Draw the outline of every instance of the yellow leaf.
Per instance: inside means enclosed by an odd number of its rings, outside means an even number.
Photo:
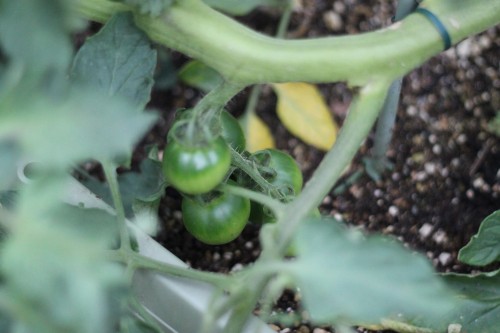
[[[317,148],[325,151],[330,149],[334,143],[336,139],[338,128],[323,97],[318,89],[315,85],[304,83],[284,83],[282,84],[274,84],[273,87],[278,97],[277,112],[279,118],[283,124],[291,133],[305,142]]]
[[[275,147],[274,139],[269,129],[265,123],[253,112],[249,112],[240,120],[246,139],[246,148],[250,153],[255,152],[259,150]]]

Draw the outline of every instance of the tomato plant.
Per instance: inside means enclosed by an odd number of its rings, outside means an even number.
[[[250,203],[249,199],[226,193],[222,193],[207,202],[204,202],[187,197],[183,199],[182,204],[183,222],[187,230],[197,239],[207,244],[216,245],[228,243],[238,237],[247,223],[250,212]]]
[[[410,11],[397,16],[398,23],[389,28],[356,35],[285,40],[287,20],[280,22],[278,38],[267,37],[218,12],[200,0],[30,0],[16,1],[0,0],[0,281],[0,327],[9,332],[91,333],[161,332],[157,319],[172,309],[195,307],[160,302],[162,289],[146,290],[167,285],[165,276],[187,284],[194,280],[212,284],[213,304],[200,306],[205,318],[187,313],[181,322],[198,323],[195,329],[172,328],[180,332],[242,332],[257,304],[264,318],[272,320],[272,305],[285,288],[298,288],[307,320],[345,332],[358,325],[403,332],[494,332],[499,325],[500,271],[477,274],[436,274],[426,257],[413,253],[389,237],[366,235],[331,218],[311,218],[311,212],[322,203],[368,137],[387,99],[390,84],[449,46],[500,23],[500,0],[400,0]],[[249,86],[288,82],[330,83],[341,82],[352,88],[352,100],[334,146],[327,153],[302,190],[301,171],[289,156],[270,150],[251,155],[244,151],[244,139],[233,119],[222,113],[214,132],[211,123],[231,99]],[[213,245],[229,242],[240,234],[248,220],[251,201],[272,208],[278,223],[260,226],[260,258],[234,274],[210,273],[156,260],[159,249],[138,227],[155,226],[158,205],[167,182],[183,194],[182,210],[185,227],[200,240]],[[144,112],[150,98],[157,68],[157,46],[178,51],[205,64],[219,74],[215,87],[192,106],[193,112],[184,138],[172,136],[163,152],[163,161],[158,161],[158,147],[148,152],[148,158],[137,165],[134,143],[140,142],[160,117],[157,112]],[[482,267],[500,261],[499,212],[487,217],[478,234],[458,256],[466,263]],[[222,11],[238,5],[234,13],[246,13],[246,9],[265,4],[281,7],[285,0],[239,1],[206,0]],[[288,105],[280,115],[290,121],[298,105],[308,105],[306,97],[292,103],[299,90],[281,88],[280,103]],[[98,198],[79,186],[76,198],[64,191],[76,180],[67,176],[71,169],[108,205],[94,205]],[[17,174],[26,157],[43,165],[44,177],[23,178]],[[250,178],[249,188],[219,185],[235,169]],[[100,32],[87,39],[76,53],[73,47],[98,26],[85,30],[82,18],[106,24]],[[87,174],[100,162],[106,185]],[[148,297],[155,299],[138,300],[137,282]],[[283,17],[289,19],[294,9],[287,1]],[[161,277],[162,284],[146,284],[151,277]],[[291,244],[297,258],[285,258]],[[321,135],[311,124],[308,133]],[[94,201],[80,200],[83,192]],[[160,304],[160,312],[147,308]],[[487,93],[484,102],[495,101]],[[171,118],[166,107],[164,121]],[[223,321],[224,328],[211,329]],[[122,171],[131,165],[135,171]],[[168,210],[161,217],[171,218]]]
[[[231,161],[231,155],[227,144],[221,136],[206,144],[201,144],[197,146],[191,146],[172,139],[166,147],[163,156],[163,171],[166,179],[169,183],[182,192],[189,194],[199,194],[208,192],[216,187],[224,178],[229,169]]]

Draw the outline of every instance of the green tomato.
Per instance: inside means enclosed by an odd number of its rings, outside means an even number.
[[[237,119],[228,112],[223,110],[220,116],[221,135],[232,148],[239,152],[244,151],[246,147],[246,141],[244,133],[242,128]]]
[[[270,183],[276,186],[290,186],[296,194],[300,193],[303,183],[303,177],[300,168],[295,160],[288,154],[279,150],[273,149],[264,149],[253,154],[253,157],[263,165],[272,169],[276,172],[272,177],[266,177]]]
[[[164,150],[162,167],[166,180],[177,189],[182,192],[189,194],[200,194],[208,192],[215,188],[224,178],[230,167],[231,161],[231,154],[228,146],[222,137],[218,137],[217,139],[203,146],[191,146],[183,144],[175,140],[170,141]]]
[[[303,183],[303,178],[302,173],[297,163],[291,156],[284,152],[274,149],[265,149],[257,152],[253,154],[253,157],[264,166],[268,167],[274,171],[273,175],[269,177],[264,176],[268,182],[275,186],[286,189],[287,187],[293,190],[292,196],[300,193]],[[252,206],[250,220],[255,223],[272,223],[276,222],[276,219],[271,212],[260,204],[252,202]]]
[[[221,195],[213,199],[207,203],[201,203],[195,200],[185,197],[182,202],[183,223],[188,231],[197,239],[204,243],[212,245],[218,245],[227,243],[233,240],[239,236],[247,223],[250,212],[250,201],[246,198],[226,193],[222,193]]]

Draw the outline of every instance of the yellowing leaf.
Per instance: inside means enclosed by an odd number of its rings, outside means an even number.
[[[256,152],[256,151],[268,148],[274,148],[275,146],[274,139],[267,125],[253,112],[249,112],[240,120],[246,139],[246,149],[250,152]]]
[[[325,151],[330,149],[335,142],[338,129],[338,127],[333,118],[330,111],[317,87],[311,84],[303,83],[284,83],[282,84],[274,84],[273,87],[278,97],[277,110],[278,116],[285,127],[293,134],[308,144]]]

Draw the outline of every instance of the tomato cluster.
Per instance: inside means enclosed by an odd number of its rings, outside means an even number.
[[[216,188],[220,183],[228,182],[233,185],[238,184],[232,180],[243,173],[233,172],[235,168],[231,168],[231,150],[249,155],[245,150],[245,137],[242,129],[237,120],[226,111],[222,111],[216,121],[215,126],[208,124],[211,129],[216,128],[216,135],[200,142],[193,142],[189,140],[180,140],[173,136],[169,136],[169,141],[164,151],[163,158],[163,172],[167,182],[183,194],[182,208],[183,222],[187,230],[196,238],[204,243],[214,245],[227,243],[238,237],[249,220],[255,223],[267,223],[274,222],[275,218],[267,208],[259,204],[252,202],[247,198],[220,191]],[[261,175],[275,191],[278,195],[277,199],[284,201],[300,192],[302,185],[302,174],[297,164],[292,157],[285,153],[274,149],[268,149],[251,154],[248,159],[256,165]],[[253,190],[263,191],[252,179],[245,184]],[[183,120],[188,113],[184,111]]]

